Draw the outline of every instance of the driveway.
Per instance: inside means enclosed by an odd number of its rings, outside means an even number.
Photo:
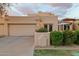
[[[0,56],[32,56],[33,54],[34,46],[33,42],[34,44],[33,37],[3,37],[5,38],[0,38]]]

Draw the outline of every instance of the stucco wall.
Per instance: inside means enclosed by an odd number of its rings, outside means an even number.
[[[4,34],[4,24],[0,24],[0,36],[3,36]]]
[[[4,18],[0,17],[0,24],[3,23],[4,23]]]
[[[35,19],[36,21],[36,17],[32,17],[22,16],[10,16],[5,18],[8,19],[8,23],[36,23]]]
[[[3,24],[5,26],[1,26],[0,30],[1,34],[3,32],[5,34],[3,35],[8,35],[9,32],[8,27],[10,24],[31,24],[35,25],[37,23],[37,19],[41,19],[42,20],[44,24],[53,24],[53,30],[58,30],[58,20],[57,16],[51,15],[53,16],[48,15],[44,16],[43,15],[39,16],[8,16],[4,18],[1,18],[0,16],[0,24]],[[3,29],[4,31],[1,30]]]
[[[55,16],[45,16],[40,18],[42,19],[42,20],[44,24],[53,24],[53,30],[58,30],[58,18]]]

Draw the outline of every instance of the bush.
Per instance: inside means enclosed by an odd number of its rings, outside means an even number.
[[[35,31],[37,32],[48,32],[46,28],[41,28],[37,30]]]
[[[71,45],[75,42],[77,37],[75,32],[67,30],[63,32],[63,44],[66,45]]]
[[[50,41],[51,45],[53,45],[57,46],[61,45],[63,40],[63,36],[62,32],[55,31],[51,31],[53,32],[50,32]]]
[[[77,40],[76,38],[75,44],[78,44],[79,46],[79,30],[75,30],[76,36],[77,34]]]

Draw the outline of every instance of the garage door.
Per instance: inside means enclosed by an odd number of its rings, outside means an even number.
[[[12,36],[33,36],[35,31],[35,25],[9,25],[9,35]]]
[[[4,25],[1,25],[0,23],[0,36],[3,35],[4,35]]]

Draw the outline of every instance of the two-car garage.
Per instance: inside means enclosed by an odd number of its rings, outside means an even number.
[[[7,29],[7,32],[8,30],[7,35],[10,36],[34,36],[35,28],[36,27],[35,24],[8,24]],[[6,30],[4,27],[4,25],[2,24],[0,24],[0,36],[6,35],[5,29]]]
[[[1,17],[0,21],[3,20],[3,22],[0,22],[0,36],[4,35],[7,36],[34,36],[35,31],[36,27],[36,20],[35,22],[36,18],[37,17],[27,16],[29,17],[23,16],[7,16],[4,21]]]
[[[33,36],[35,31],[35,27],[37,27],[33,24],[10,24],[9,27],[8,31],[10,32],[8,33],[10,37],[11,36]]]

